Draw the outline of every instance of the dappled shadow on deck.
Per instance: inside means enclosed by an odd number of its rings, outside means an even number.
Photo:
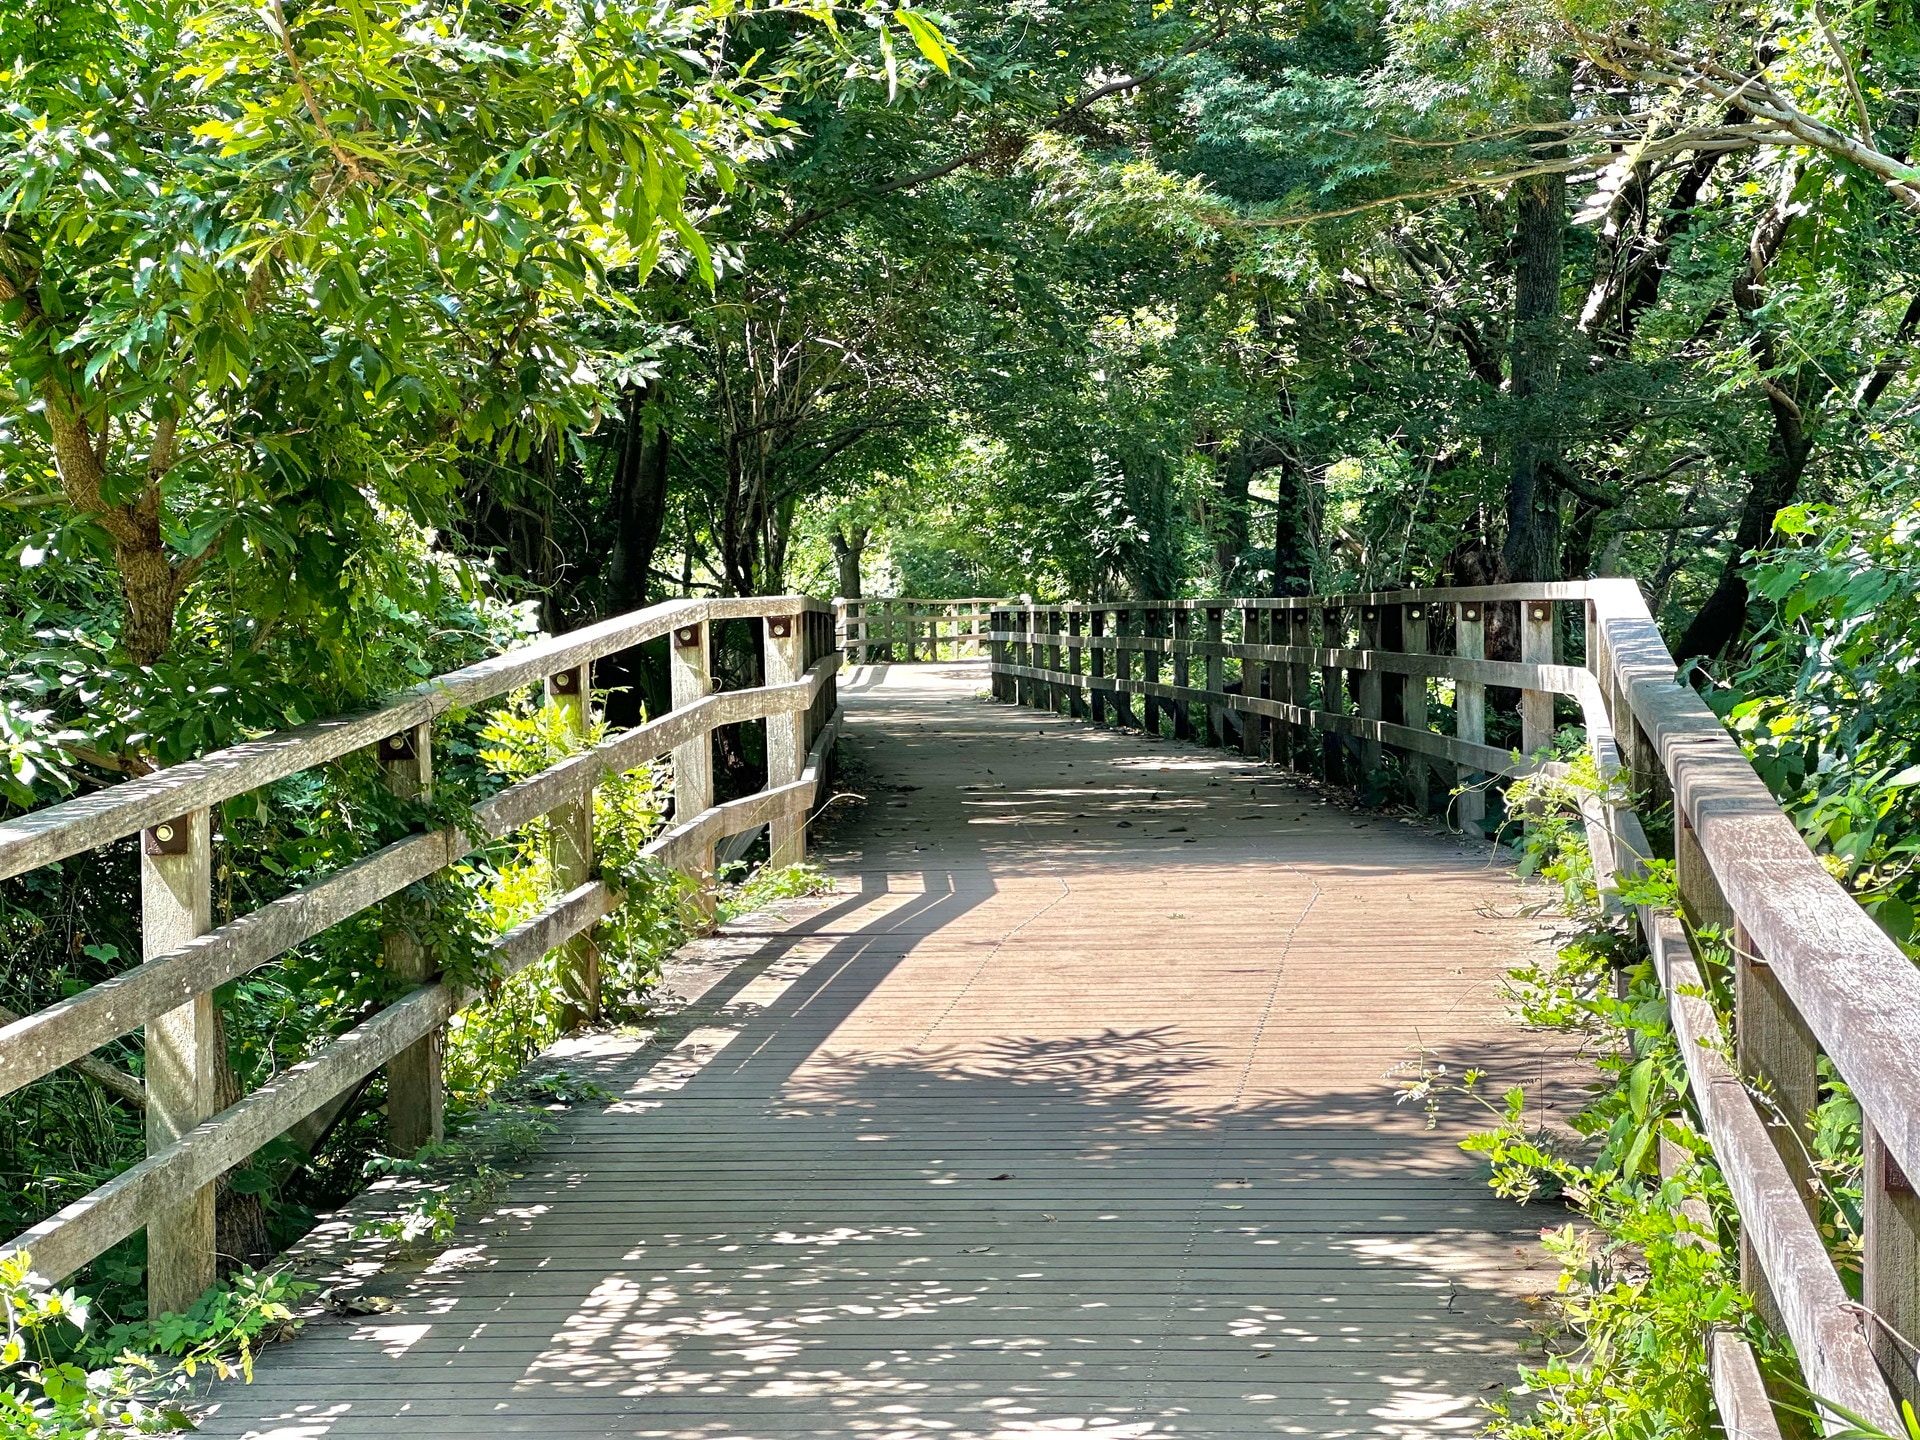
[[[208,1433],[306,1440],[533,1433],[729,1440],[739,1437],[1320,1436],[1471,1435],[1514,1366],[1535,1291],[1551,1281],[1533,1236],[1558,1215],[1498,1203],[1457,1144],[1467,1114],[1456,1104],[1431,1132],[1385,1072],[1402,1060],[1488,1070],[1492,1089],[1544,1073],[1538,1037],[1440,1014],[1489,982],[1408,951],[1383,956],[1335,903],[1344,887],[1384,907],[1383,877],[1432,866],[1429,926],[1475,940],[1473,898],[1451,888],[1478,866],[1444,841],[1404,835],[1389,858],[1318,816],[1311,847],[1276,851],[1223,805],[1190,844],[1163,819],[1156,855],[1063,849],[1085,796],[1035,827],[1031,792],[1061,788],[1000,758],[1007,792],[962,789],[965,710],[926,757],[953,768],[943,787],[918,768],[912,834],[880,805],[845,837],[843,867],[863,867],[862,892],[778,939],[720,990],[673,1048],[603,1066],[614,1104],[571,1120],[498,1210],[463,1233],[390,1314],[334,1323],[264,1357],[256,1387],[226,1390]],[[1142,807],[1185,804],[1141,742],[1095,737],[1107,767],[1154,766]],[[1367,989],[1398,966],[1443,976],[1439,1004]],[[1036,717],[1000,711],[977,739],[1010,755]],[[1169,916],[1155,886],[1200,896]],[[1189,793],[1235,772],[1188,769]],[[1187,751],[1167,765],[1211,767],[1216,759]],[[1281,812],[1260,809],[1257,829],[1273,837]]]
[[[571,1125],[556,1164],[515,1187],[510,1204],[457,1240],[451,1263],[415,1284],[399,1309],[269,1355],[257,1391],[233,1393],[216,1433],[270,1434],[278,1440],[496,1432],[703,1437],[754,1435],[1013,1436],[1069,1430],[1117,1435],[1442,1435],[1476,1430],[1483,1400],[1512,1369],[1521,1256],[1534,1217],[1496,1206],[1453,1145],[1395,1106],[1388,1081],[1351,1093],[1234,1097],[1230,1056],[1175,1024],[1043,1039],[1007,1036],[907,1053],[835,1053],[829,1039],[898,959],[857,933],[808,966],[770,1007],[720,1014],[636,1077],[606,1114]],[[932,876],[914,911],[922,924],[968,902]]]

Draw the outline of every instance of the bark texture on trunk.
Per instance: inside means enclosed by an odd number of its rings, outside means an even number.
[[[1220,461],[1217,467],[1221,485],[1221,494],[1214,529],[1215,563],[1226,594],[1237,593],[1245,566],[1244,558],[1250,546],[1250,486],[1256,462],[1253,440],[1249,438],[1234,446]]]
[[[857,599],[863,596],[861,570],[864,549],[870,534],[870,527],[862,525],[835,526],[829,537],[836,564],[838,598]]]
[[[1560,300],[1566,218],[1565,177],[1551,174],[1522,181],[1515,188],[1516,204],[1514,312],[1509,383],[1517,414],[1506,502],[1507,531],[1502,558],[1507,580],[1543,581],[1560,578],[1561,497],[1552,475],[1558,462],[1561,444],[1557,400],[1562,346]]]
[[[1733,540],[1715,588],[1691,621],[1674,652],[1678,659],[1719,657],[1736,644],[1745,628],[1749,594],[1745,557],[1769,544],[1776,515],[1794,499],[1813,450],[1812,428],[1805,407],[1813,405],[1811,392],[1794,394],[1793,382],[1774,379],[1779,359],[1773,333],[1756,317],[1765,303],[1766,274],[1787,240],[1796,213],[1790,201],[1800,173],[1796,165],[1783,174],[1774,204],[1759,219],[1750,239],[1747,267],[1736,273],[1731,292],[1736,307],[1752,328],[1748,344],[1765,391],[1772,428],[1765,463],[1751,478]]]
[[[1290,458],[1283,458],[1277,468],[1275,532],[1273,550],[1273,593],[1277,597],[1306,595],[1311,592],[1313,546],[1308,505],[1308,478],[1300,465]]]

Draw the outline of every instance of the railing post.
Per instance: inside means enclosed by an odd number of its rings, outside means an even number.
[[[1114,633],[1116,641],[1114,673],[1116,681],[1122,685],[1131,679],[1132,653],[1125,644],[1130,634],[1133,611],[1118,608],[1114,613]],[[1135,725],[1132,694],[1118,687],[1114,692],[1113,704],[1117,717],[1116,724],[1130,728]]]
[[[1241,754],[1249,758],[1258,758],[1262,752],[1263,718],[1250,709],[1242,709],[1241,714]],[[1257,700],[1261,695],[1265,670],[1263,664],[1243,654],[1241,658],[1241,681],[1243,700]],[[1259,642],[1258,610],[1250,604],[1240,606],[1242,651]]]
[[[1067,613],[1070,642],[1067,658],[1069,671],[1074,677],[1069,693],[1069,712],[1075,719],[1087,719],[1090,713],[1084,678],[1085,665],[1084,648],[1080,642],[1084,635],[1086,612],[1077,605]]]
[[[669,667],[673,708],[681,709],[704,698],[712,692],[709,623],[695,622],[675,628],[669,648]],[[710,730],[674,748],[674,822],[685,823],[714,805],[712,737]],[[693,875],[704,896],[709,891],[714,865],[713,845],[702,846]]]
[[[1477,744],[1485,741],[1485,693],[1483,684],[1456,678],[1455,685],[1455,738]],[[1477,602],[1463,602],[1456,609],[1456,655],[1462,658],[1485,659],[1485,607]],[[1481,789],[1464,789],[1458,798],[1457,813],[1461,830],[1480,838],[1485,814],[1485,795]],[[1468,786],[1480,772],[1477,766],[1456,765],[1456,783]]]
[[[1014,612],[1014,634],[1021,638],[1014,641],[1014,664],[1024,670],[1033,669],[1033,645],[1027,641],[1027,634],[1033,630],[1033,606],[1022,604],[1019,610]],[[1014,705],[1031,705],[1033,701],[1033,682],[1026,676],[1014,676]]]
[[[1205,638],[1209,649],[1205,665],[1206,687],[1210,697],[1222,694],[1224,690],[1224,658],[1218,651],[1223,642],[1223,610],[1210,605],[1205,612]],[[1217,747],[1224,744],[1224,711],[1216,699],[1209,698],[1205,706],[1206,726],[1206,744]]]
[[[798,781],[804,765],[807,747],[803,706],[765,718],[767,777],[768,789]],[[804,677],[806,665],[800,615],[770,616],[763,617],[763,647],[765,680],[769,686],[796,682]],[[805,817],[803,811],[783,813],[769,821],[769,867],[780,868],[798,864],[805,858]]]
[[[1295,727],[1293,734],[1293,767],[1300,774],[1313,774],[1321,748],[1315,741],[1315,733],[1310,721],[1303,717],[1302,722]],[[1311,647],[1312,614],[1305,605],[1294,605],[1287,608],[1289,643],[1298,650],[1304,651]],[[1312,665],[1303,657],[1290,665],[1290,682],[1293,703],[1304,712],[1311,710],[1311,687]]]
[[[443,1032],[436,1031],[400,1053],[386,1065],[388,1140],[394,1155],[408,1158],[423,1146],[441,1140],[444,1128]],[[378,751],[388,789],[405,800],[430,795],[433,782],[431,725],[422,725],[407,733],[388,737]],[[414,935],[392,930],[382,935],[382,965],[395,979],[420,984],[433,979],[437,960]]]
[[[1056,673],[1064,672],[1067,668],[1061,638],[1065,632],[1066,616],[1056,607],[1048,611],[1048,626],[1050,663],[1049,668]],[[1054,713],[1061,713],[1063,709],[1071,715],[1071,691],[1069,686],[1053,681],[1049,688],[1049,709]]]
[[[1147,695],[1143,697],[1143,728],[1154,738],[1160,738],[1162,731],[1161,723],[1164,705],[1158,697]],[[1157,608],[1149,607],[1141,612],[1141,631],[1144,636],[1158,641],[1164,634],[1163,621],[1165,612]],[[1158,685],[1162,672],[1162,653],[1157,649],[1142,649],[1142,681]]]
[[[1371,725],[1376,725],[1383,719],[1383,685],[1381,672],[1370,664],[1359,670],[1356,678],[1357,706],[1360,717]],[[1382,767],[1383,749],[1379,740],[1370,735],[1362,740],[1360,748],[1363,793],[1374,796]],[[1371,663],[1373,653],[1381,649],[1382,631],[1382,611],[1378,605],[1364,605],[1361,610],[1359,645]]]
[[[1881,1140],[1870,1121],[1863,1121],[1864,1147],[1863,1188],[1863,1303],[1876,1319],[1870,1322],[1875,1356],[1890,1379],[1896,1396],[1920,1406],[1920,1377],[1915,1376],[1918,1360],[1894,1339],[1890,1329],[1911,1340],[1920,1329],[1920,1200],[1912,1183]]]
[[[1812,1182],[1811,1146],[1813,1115],[1819,1101],[1818,1044],[1743,927],[1734,923],[1716,882],[1706,870],[1690,825],[1676,812],[1676,867],[1683,903],[1694,926],[1721,926],[1734,959],[1735,1065],[1742,1078],[1761,1097],[1757,1106],[1770,1138],[1808,1213],[1819,1218]],[[1741,1280],[1767,1324],[1779,1328],[1784,1320],[1771,1292],[1756,1251],[1743,1228],[1740,1245]],[[1683,870],[1679,860],[1689,849],[1695,858]]]
[[[1038,638],[1043,630],[1041,613],[1037,607],[1028,607],[1026,625],[1029,638],[1027,652],[1029,667],[1037,671],[1044,671],[1047,663],[1047,650],[1044,640]],[[1047,682],[1041,678],[1030,679],[1027,695],[1027,703],[1031,708],[1042,709],[1046,707],[1048,690]]]
[[[809,669],[820,660],[837,651],[836,636],[831,617],[823,613],[810,611],[803,614],[803,624],[808,626],[806,648],[802,658],[804,669]],[[837,709],[837,668],[826,677],[808,712],[804,737],[805,745],[809,751]],[[824,763],[831,769],[831,758]]]
[[[1337,665],[1326,664],[1321,666],[1321,709],[1335,715],[1345,714],[1344,670]],[[1322,734],[1323,778],[1330,783],[1339,784],[1344,777],[1345,767],[1342,760],[1342,736],[1336,731],[1329,729]],[[1321,611],[1321,649],[1330,651],[1342,648],[1344,641],[1344,620],[1339,606],[1324,606]]]
[[[1554,663],[1555,609],[1552,600],[1530,600],[1521,603],[1521,659],[1523,663],[1544,665]],[[1522,733],[1522,755],[1533,756],[1549,745],[1554,737],[1554,695],[1547,690],[1523,689],[1520,702]]]
[[[1006,673],[1006,641],[1002,639],[988,639],[987,644],[987,672],[993,676],[993,697],[998,701],[1012,701],[1014,697],[1014,678]],[[1014,623],[1007,611],[995,611],[991,617],[991,629],[996,630],[1012,630]]]
[[[1044,673],[1051,669],[1052,648],[1048,636],[1053,618],[1051,614],[1036,607],[1033,612],[1032,629],[1037,638],[1031,651],[1033,667]],[[1034,682],[1032,700],[1033,708],[1051,711],[1054,707],[1054,686],[1050,680],[1042,678]]]
[[[1096,726],[1107,726],[1114,723],[1114,706],[1111,695],[1094,682],[1105,679],[1108,672],[1106,650],[1098,641],[1106,638],[1106,607],[1095,605],[1087,614],[1087,632],[1094,642],[1087,649],[1087,707]]]
[[[550,862],[555,889],[563,894],[593,878],[593,793],[590,789],[579,801],[556,807],[549,815]],[[569,1029],[599,1020],[601,1012],[600,960],[597,946],[590,932],[568,941],[562,963],[562,985],[566,999],[562,1023]],[[590,667],[583,666],[547,677],[547,700],[561,710],[567,730],[584,742],[590,731]]]
[[[146,1024],[145,1031],[146,1139],[149,1154],[164,1148],[217,1112],[216,1061],[219,1027],[210,991]],[[169,953],[211,928],[211,846],[209,810],[199,809],[143,832],[140,857],[143,959]],[[215,1185],[209,1184],[179,1203],[156,1212],[147,1220],[149,1316],[184,1312],[216,1279]]]
[[[1192,739],[1194,735],[1194,707],[1184,694],[1173,703],[1173,739]],[[1184,649],[1177,649],[1173,655],[1173,684],[1176,689],[1192,689],[1192,661]],[[1192,612],[1182,607],[1177,611],[1169,612],[1173,621],[1173,643],[1184,646],[1192,635]]]
[[[1277,766],[1291,764],[1293,756],[1293,729],[1287,721],[1277,717],[1269,720],[1266,727],[1271,762]],[[1290,642],[1289,617],[1285,610],[1278,608],[1263,608],[1260,630],[1264,643],[1277,647]],[[1268,666],[1266,671],[1271,698],[1282,704],[1296,704],[1293,692],[1293,668],[1288,662],[1278,661]]]
[[[1428,677],[1421,675],[1402,676],[1402,723],[1410,728],[1425,731],[1428,725]],[[1428,654],[1430,649],[1427,606],[1416,602],[1402,606],[1402,650],[1409,654]],[[1429,805],[1430,758],[1419,752],[1408,752],[1406,780],[1410,802],[1418,812],[1425,813]]]

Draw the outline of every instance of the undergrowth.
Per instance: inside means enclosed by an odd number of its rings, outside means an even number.
[[[95,1440],[108,1436],[164,1433],[195,1428],[182,1404],[200,1373],[251,1378],[253,1354],[261,1342],[285,1337],[297,1327],[292,1305],[315,1287],[282,1271],[259,1273],[244,1269],[205,1294],[184,1314],[118,1325],[97,1326],[90,1302],[69,1289],[57,1288],[32,1271],[30,1253],[18,1252],[0,1258],[0,1309],[4,1310],[4,1336],[0,1338],[0,1435],[10,1440]]]
[[[405,1250],[443,1244],[460,1218],[489,1204],[552,1130],[549,1111],[612,1096],[565,1073],[524,1074],[527,1063],[563,1034],[574,1001],[559,951],[509,978],[492,969],[497,937],[550,902],[554,892],[548,826],[539,820],[503,840],[482,839],[470,856],[220,994],[236,1069],[245,1081],[297,1060],[398,993],[381,960],[381,933],[404,930],[433,952],[446,976],[486,992],[450,1023],[446,1041],[447,1139],[407,1157],[382,1154],[377,1076],[358,1094],[332,1145],[353,1171],[318,1184],[323,1158],[278,1139],[225,1180],[231,1192],[262,1197],[277,1244],[290,1242],[312,1219],[298,1199],[331,1186],[344,1194],[385,1176],[412,1182],[416,1195],[401,1213],[362,1226]],[[236,1271],[180,1314],[145,1317],[142,1251],[136,1239],[102,1257],[82,1279],[105,1303],[47,1283],[23,1253],[0,1260],[6,1331],[0,1358],[0,1436],[5,1440],[77,1440],[193,1428],[182,1405],[196,1376],[249,1376],[256,1346],[295,1329],[292,1303],[314,1287],[283,1272]],[[706,902],[693,883],[643,855],[665,824],[671,790],[668,766],[652,764],[600,780],[594,793],[595,865],[625,902],[593,932],[601,963],[603,1014],[614,1025],[642,1018],[663,957],[686,940],[775,900],[819,892],[828,882],[812,867],[729,869]],[[476,795],[526,778],[605,738],[604,725],[573,735],[559,710],[527,691],[448,739],[448,764],[430,802],[399,802],[366,785],[321,815],[369,816],[351,842],[356,854],[415,828],[472,825],[469,805]],[[69,1189],[106,1179],[139,1144],[138,1128],[90,1087],[55,1077],[100,1113],[94,1129],[121,1142],[70,1160],[57,1184]],[[340,859],[331,840],[286,866],[289,875]],[[118,957],[103,943],[102,965]]]
[[[1561,1268],[1539,1360],[1522,1366],[1519,1383],[1491,1405],[1490,1433],[1508,1440],[1660,1440],[1707,1436],[1716,1428],[1706,1359],[1709,1335],[1718,1326],[1742,1331],[1776,1379],[1784,1378],[1787,1357],[1756,1318],[1739,1282],[1733,1209],[1721,1175],[1689,1112],[1687,1076],[1653,967],[1625,912],[1638,905],[1678,908],[1672,862],[1647,860],[1636,878],[1611,891],[1621,904],[1606,906],[1587,843],[1580,804],[1606,790],[1592,760],[1579,757],[1555,777],[1540,773],[1515,782],[1508,793],[1509,830],[1523,874],[1548,882],[1571,928],[1553,956],[1510,972],[1508,996],[1525,1023],[1577,1034],[1601,1079],[1571,1125],[1556,1130],[1531,1117],[1525,1088],[1515,1087],[1497,1100],[1480,1094],[1483,1077],[1470,1072],[1454,1087],[1488,1109],[1493,1123],[1462,1143],[1488,1163],[1492,1189],[1517,1203],[1557,1207],[1566,1217],[1543,1228],[1543,1243]],[[1724,949],[1714,935],[1697,935],[1710,998],[1724,1008]],[[1425,1074],[1405,1088],[1435,1103],[1436,1076]]]

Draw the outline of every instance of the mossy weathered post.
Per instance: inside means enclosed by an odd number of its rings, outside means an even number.
[[[549,847],[554,889],[564,894],[593,879],[593,790],[588,790],[582,797],[556,808],[549,816]],[[600,952],[591,932],[570,939],[560,962],[565,1000],[562,1023],[569,1029],[599,1021],[601,1013]],[[559,709],[565,729],[583,745],[591,734],[590,666],[582,666],[552,674],[546,681],[547,702]]]
[[[147,1023],[145,1034],[146,1137],[149,1154],[163,1150],[216,1112],[217,1090],[215,1067],[219,1030],[211,993],[203,993]],[[211,838],[209,809],[201,808],[148,828],[141,836],[142,949],[147,960],[172,952],[211,928]],[[182,1313],[216,1280],[215,1185],[208,1183],[152,1215],[147,1220],[149,1314]]]
[[[769,686],[790,684],[801,680],[807,671],[806,642],[802,627],[803,615],[769,615],[762,618],[765,681]],[[805,711],[784,711],[765,718],[767,788],[791,784],[800,778],[808,748]],[[799,864],[805,857],[806,832],[805,815],[788,812],[769,821],[769,864],[775,868]]]
[[[1474,744],[1483,744],[1485,739],[1485,688],[1480,681],[1455,678],[1455,702],[1456,738]],[[1475,600],[1457,605],[1455,617],[1455,653],[1460,659],[1485,659],[1485,605]],[[1477,837],[1486,814],[1484,791],[1477,787],[1482,771],[1474,765],[1456,765],[1456,784],[1463,788],[1457,799],[1456,812],[1459,828]]]
[[[388,1142],[396,1156],[410,1157],[423,1146],[442,1140],[444,1128],[443,1032],[437,1029],[390,1060],[386,1066]],[[432,725],[424,724],[383,740],[377,751],[388,788],[401,799],[427,799],[431,794],[433,783]],[[397,979],[417,984],[429,982],[436,975],[438,960],[412,931],[400,927],[382,933],[382,966]]]

